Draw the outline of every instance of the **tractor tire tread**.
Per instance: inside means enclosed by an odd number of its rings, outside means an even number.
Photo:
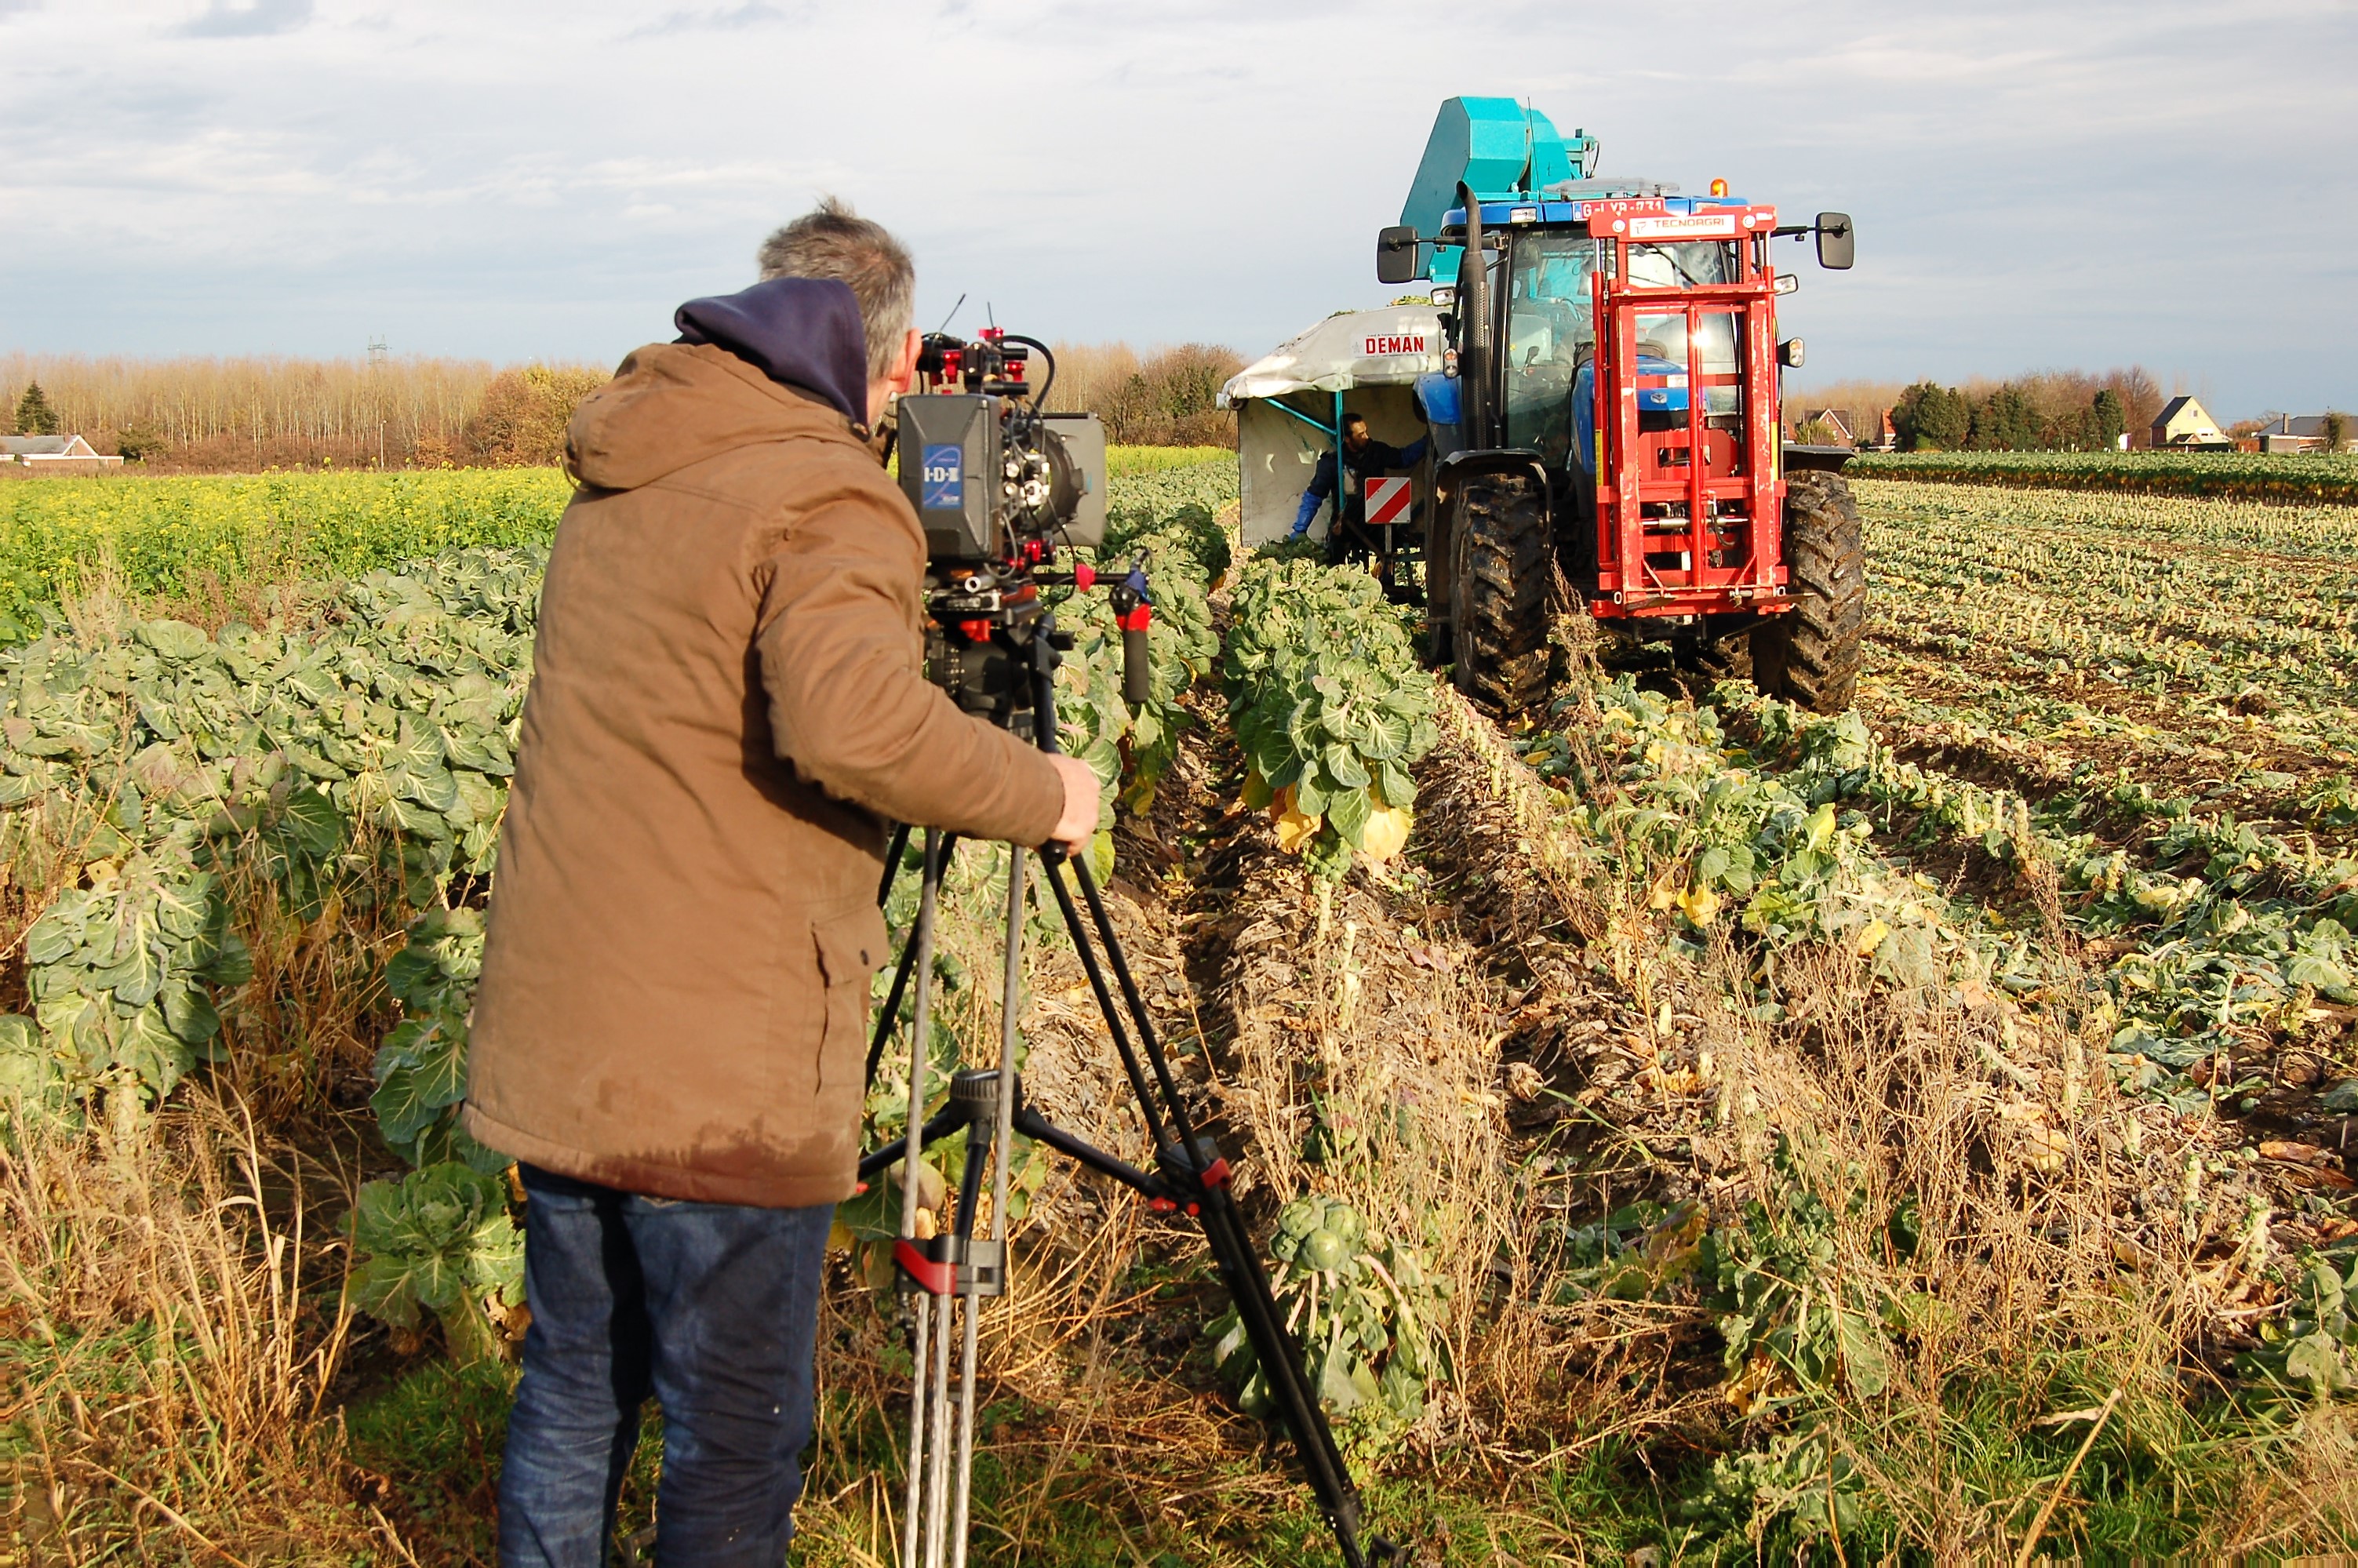
[[[1550,675],[1548,593],[1552,564],[1546,497],[1530,478],[1509,473],[1472,481],[1460,504],[1452,640],[1456,686],[1477,702],[1509,715],[1537,707],[1545,697]]]
[[[1847,481],[1838,473],[1806,471],[1789,476],[1784,523],[1785,557],[1793,607],[1756,630],[1753,635],[1753,678],[1760,690],[1817,714],[1839,714],[1850,707],[1863,656],[1867,590],[1862,523]]]

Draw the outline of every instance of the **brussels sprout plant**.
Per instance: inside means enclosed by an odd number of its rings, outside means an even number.
[[[386,1143],[417,1166],[454,1159],[487,1174],[505,1170],[510,1159],[478,1143],[459,1123],[459,1110],[465,1093],[468,1019],[481,963],[484,925],[481,911],[462,908],[429,911],[411,925],[408,945],[386,965],[386,989],[404,1010],[403,1021],[384,1038],[373,1065],[378,1087],[370,1101]]]
[[[1379,863],[1399,852],[1406,840],[1416,793],[1410,769],[1438,741],[1437,698],[1431,675],[1421,667],[1398,611],[1386,601],[1381,585],[1364,572],[1300,561],[1257,560],[1247,568],[1236,591],[1223,670],[1232,721],[1248,765],[1244,802],[1275,816],[1281,847],[1303,855],[1321,874],[1340,878],[1356,852]]]
[[[44,1081],[92,1083],[126,1072],[152,1101],[161,1099],[200,1058],[211,1059],[222,1022],[211,998],[215,989],[243,984],[252,970],[243,941],[228,929],[226,906],[211,874],[195,869],[185,844],[168,839],[122,862],[96,861],[86,871],[90,886],[63,892],[28,930],[25,943]]]
[[[1342,1201],[1307,1194],[1282,1209],[1271,1239],[1272,1291],[1303,1355],[1303,1369],[1323,1407],[1338,1421],[1347,1442],[1362,1452],[1379,1451],[1422,1413],[1430,1389],[1454,1376],[1442,1323],[1449,1291],[1446,1282],[1428,1277],[1416,1249],[1369,1228],[1355,1208]],[[1233,1306],[1206,1327],[1215,1362],[1248,1413],[1268,1420],[1277,1408],[1239,1314]]]
[[[508,1213],[504,1182],[454,1162],[443,1162],[413,1172],[399,1181],[374,1181],[363,1184],[353,1217],[354,1249],[364,1258],[352,1275],[353,1299],[366,1311],[399,1327],[414,1330],[424,1312],[439,1319],[453,1357],[466,1362],[497,1356],[500,1343],[486,1314],[489,1303],[514,1307],[524,1300],[523,1235]]]

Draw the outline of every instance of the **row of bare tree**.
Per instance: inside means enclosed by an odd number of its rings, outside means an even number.
[[[487,362],[409,356],[366,361],[268,357],[154,359],[17,353],[0,354],[0,434],[14,433],[9,416],[37,384],[63,432],[84,435],[98,450],[133,457],[153,471],[241,471],[265,468],[552,465],[562,459],[564,428],[576,405],[609,377],[605,370],[583,364],[536,364],[499,368]],[[1125,343],[1060,344],[1052,402],[1061,409],[1091,408],[1108,420],[1113,440],[1127,444],[1232,444],[1233,416],[1214,407],[1217,387],[1242,364],[1233,351],[1196,343],[1142,352]]]
[[[1234,415],[1215,406],[1219,388],[1244,365],[1240,355],[1222,346],[1191,343],[1141,353],[1125,342],[1056,344],[1056,379],[1048,401],[1055,409],[1096,411],[1107,423],[1111,439],[1121,444],[1179,446],[1235,444]]]

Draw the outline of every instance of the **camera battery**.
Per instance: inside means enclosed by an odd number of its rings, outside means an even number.
[[[900,479],[924,528],[929,559],[936,564],[990,562],[1002,553],[993,535],[1002,475],[1001,399],[979,395],[904,395],[898,402]]]

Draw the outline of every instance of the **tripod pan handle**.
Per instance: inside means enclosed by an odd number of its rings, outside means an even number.
[[[1123,697],[1125,702],[1134,707],[1146,702],[1150,693],[1149,683],[1150,663],[1147,631],[1142,623],[1133,629],[1126,624],[1123,630]],[[1141,610],[1139,619],[1143,622],[1145,612]]]

